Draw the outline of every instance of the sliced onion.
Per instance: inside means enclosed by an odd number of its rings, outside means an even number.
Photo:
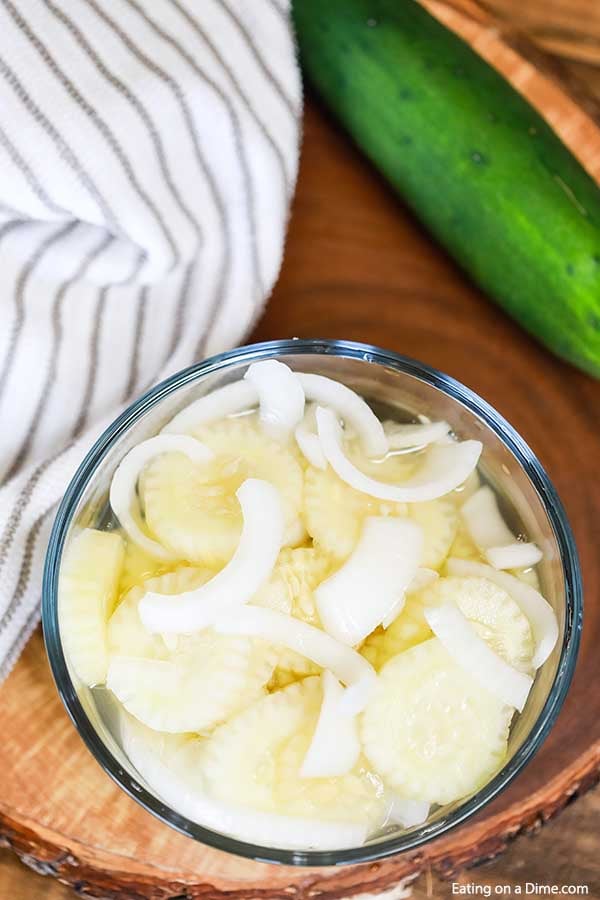
[[[197,399],[182,410],[169,422],[162,428],[161,433],[185,433],[191,431],[200,426],[209,424],[224,417],[249,410],[256,406],[258,402],[258,394],[256,388],[248,382],[241,380],[221,387]]]
[[[375,671],[365,658],[349,647],[335,640],[324,631],[292,617],[270,609],[251,606],[246,606],[219,617],[214,627],[219,633],[244,635],[260,637],[276,645],[281,645],[297,652],[322,667],[329,670],[348,687],[339,707],[348,715],[360,711],[354,707],[355,698],[360,697],[359,704],[365,705],[376,682]]]
[[[178,647],[179,641],[179,636],[176,634],[167,633],[163,633],[161,636],[167,650],[171,653],[176,652]]]
[[[329,463],[340,478],[357,490],[377,498],[397,502],[420,502],[438,499],[463,483],[477,465],[483,447],[479,441],[471,440],[441,445],[434,445],[429,449],[419,470],[413,477],[399,485],[395,485],[378,481],[364,474],[345,456],[342,447],[342,430],[332,410],[319,407],[316,414],[319,437],[322,449]]]
[[[429,802],[415,800],[407,798],[394,794],[392,797],[388,817],[388,823],[393,823],[398,824],[405,828],[410,828],[421,824],[426,821],[429,814],[430,806]]]
[[[543,553],[535,543],[515,542],[515,543],[503,546],[493,547],[485,549],[485,555],[490,564],[497,569],[503,569],[526,568],[536,565],[543,557]]]
[[[319,717],[311,742],[300,769],[300,776],[306,778],[319,778],[341,776],[347,774],[357,762],[361,750],[355,718],[340,713],[340,702],[346,691],[330,671],[326,670],[321,677],[323,696]]]
[[[323,453],[319,439],[316,430],[315,407],[313,403],[306,410],[302,421],[300,422],[295,431],[295,437],[299,448],[309,464],[316,468],[323,470],[327,468],[327,461]]]
[[[128,724],[121,729],[124,751],[142,779],[156,795],[178,813],[206,828],[254,844],[285,849],[298,850],[302,849],[331,850],[361,846],[367,837],[367,828],[363,825],[322,821],[275,814],[225,804],[210,797],[204,789],[200,778],[191,786],[184,772],[179,772],[177,754],[169,766],[160,756],[160,734]],[[201,764],[199,759],[197,769],[201,773]]]
[[[535,668],[539,668],[549,656],[558,640],[559,632],[557,618],[551,606],[537,590],[509,573],[499,571],[484,564],[467,560],[451,558],[446,564],[448,574],[463,577],[483,577],[493,582],[506,591],[518,605],[530,623],[536,647],[532,663]]]
[[[472,676],[478,683],[504,703],[522,712],[533,681],[530,677],[512,667],[493,651],[483,639],[479,637],[468,620],[455,604],[445,603],[438,606],[425,607],[424,614],[430,628],[456,663]]]
[[[246,479],[236,493],[243,514],[243,527],[239,543],[231,560],[219,573],[199,588],[176,595],[165,595],[153,592],[146,593],[139,603],[139,613],[142,623],[150,632],[161,633],[189,634],[210,626],[226,610],[232,617],[239,615],[238,607],[250,600],[269,579],[283,542],[284,518],[278,490],[271,483],[258,479]]]
[[[450,425],[444,421],[416,424],[399,424],[394,422],[386,423],[385,431],[388,442],[389,450],[394,450],[424,447],[443,439],[450,433]]]
[[[305,424],[301,423],[295,430],[295,435],[296,441],[302,453],[311,466],[324,470],[327,466],[327,462],[323,453],[318,436],[314,433],[310,432]]]
[[[377,681],[377,676],[375,672],[370,670],[365,670],[362,676],[354,683],[347,687],[340,701],[339,710],[340,714],[345,716],[352,717],[357,715],[365,709],[371,698]]]
[[[405,590],[416,574],[423,553],[423,532],[421,527],[412,520],[393,517],[367,517],[364,521],[360,538],[352,554],[338,571],[321,583],[314,592],[317,609],[324,628],[334,639],[350,646],[358,644],[384,620],[403,598]]]
[[[171,560],[175,557],[158,542],[147,536],[136,522],[132,510],[136,501],[136,488],[138,479],[143,469],[154,457],[166,453],[182,453],[195,463],[202,464],[209,462],[213,457],[212,451],[194,438],[184,435],[165,435],[161,434],[140,443],[127,453],[115,471],[111,484],[109,498],[110,504],[123,529],[131,540],[155,558]]]
[[[405,593],[382,621],[382,627],[387,630],[402,611],[405,605],[406,595],[420,592],[439,578],[439,573],[432,569],[421,567],[416,570],[415,575],[407,587]]]
[[[436,570],[424,567],[420,567],[416,572],[414,577],[406,589],[407,594],[419,592],[430,585],[439,578],[439,574]]]
[[[288,366],[276,360],[272,359],[258,362],[250,365],[243,379],[255,388],[259,397],[260,420],[264,430],[276,440],[287,440],[303,416],[305,400],[304,391],[297,377]]]
[[[462,505],[460,512],[470,536],[478,547],[482,550],[489,548],[515,543],[515,537],[506,524],[500,512],[495,494],[489,486],[483,485]]]
[[[388,452],[388,442],[381,423],[363,398],[346,386],[339,382],[321,375],[302,373],[297,373],[297,377],[304,390],[307,400],[311,400],[335,410],[340,417],[357,432],[364,450],[368,457],[382,457]]]
[[[382,619],[381,624],[385,631],[387,630],[400,614],[404,608],[406,600],[405,593],[398,600],[386,616]]]

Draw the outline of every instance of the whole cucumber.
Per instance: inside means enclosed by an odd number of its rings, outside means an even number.
[[[457,36],[444,27],[413,0],[294,0],[293,11],[303,66],[315,85],[357,142],[438,239],[477,282],[532,334],[562,357],[588,372],[600,377],[600,189],[536,111],[506,81]]]

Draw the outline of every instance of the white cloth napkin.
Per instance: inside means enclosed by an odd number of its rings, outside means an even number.
[[[94,439],[124,405],[151,384],[198,359],[241,342],[256,319],[279,271],[289,204],[297,173],[301,90],[286,0],[6,0],[0,7],[0,585],[0,680],[6,676],[38,621],[43,560],[54,511],[73,472]]]

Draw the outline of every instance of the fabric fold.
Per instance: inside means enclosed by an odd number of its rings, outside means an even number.
[[[7,0],[0,7],[0,267],[3,275],[0,302],[0,677],[6,676],[39,619],[41,574],[46,544],[56,506],[85,451],[120,410],[151,385],[194,361],[240,343],[255,323],[280,269],[290,201],[297,177],[301,90],[288,5],[280,0],[207,0],[199,6],[187,0],[33,0],[25,5]]]

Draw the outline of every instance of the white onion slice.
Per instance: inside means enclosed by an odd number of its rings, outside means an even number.
[[[357,432],[364,450],[368,457],[382,457],[388,452],[388,442],[381,423],[363,398],[346,386],[339,382],[321,375],[302,373],[297,373],[297,377],[302,385],[307,400],[311,400],[331,408],[349,425]]]
[[[355,682],[347,687],[340,701],[339,710],[340,714],[345,716],[352,717],[357,715],[363,711],[371,699],[377,680],[377,676],[373,669],[366,670],[361,677]]]
[[[438,606],[425,607],[424,614],[430,628],[456,663],[460,666],[488,691],[504,703],[522,712],[533,681],[530,677],[512,667],[493,651],[483,639],[479,637],[468,620],[455,604],[445,603]]]
[[[489,563],[496,569],[503,569],[526,568],[536,565],[543,558],[543,554],[539,547],[534,543],[515,542],[515,543],[507,545],[495,547],[490,547],[485,550],[485,555]]]
[[[424,457],[423,462],[416,474],[398,486],[376,480],[364,474],[345,456],[342,447],[342,430],[332,410],[319,407],[316,414],[319,437],[322,449],[329,463],[340,478],[357,490],[377,498],[397,502],[420,502],[438,499],[463,483],[477,465],[483,444],[474,440],[431,446]]]
[[[426,821],[429,814],[430,806],[429,802],[414,800],[393,794],[388,815],[388,823],[393,823],[398,824],[405,828],[413,827],[421,824]]]
[[[340,703],[346,691],[330,671],[326,670],[321,677],[323,696],[319,717],[311,742],[300,769],[300,776],[304,778],[319,778],[341,776],[347,774],[357,762],[361,747],[357,729],[356,718],[340,713]]]
[[[412,424],[400,424],[393,422],[387,423],[384,427],[388,442],[389,450],[395,450],[424,447],[443,439],[450,433],[450,425],[444,421],[439,421],[430,423]]]
[[[239,615],[237,607],[248,602],[269,579],[283,542],[284,518],[278,490],[271,483],[258,479],[246,479],[236,493],[243,514],[243,527],[239,543],[231,560],[219,573],[199,588],[176,595],[165,595],[153,592],[146,593],[139,603],[139,613],[142,623],[150,632],[163,633],[189,634],[210,626],[219,615],[226,611],[233,616]]]
[[[257,390],[259,402],[259,415],[262,426],[267,434],[277,440],[287,440],[296,426],[302,419],[304,412],[305,398],[303,389],[295,374],[288,366],[274,359],[258,361],[250,365],[243,379]]]
[[[500,512],[495,494],[489,486],[483,485],[462,505],[460,512],[470,536],[478,547],[482,550],[489,548],[515,543],[515,537],[506,524]]]
[[[148,787],[164,802],[177,812],[202,826],[250,843],[285,849],[335,850],[361,846],[367,837],[367,828],[360,824],[329,822],[275,814],[228,805],[211,798],[202,787],[201,778],[191,786],[185,772],[178,772],[177,754],[169,766],[160,756],[160,735],[128,724],[121,729],[123,748],[130,761]]]
[[[295,435],[296,441],[300,450],[311,466],[323,470],[327,469],[327,461],[323,453],[316,430],[315,405],[312,404],[306,409],[304,417],[295,430]]]
[[[222,418],[252,409],[258,402],[258,395],[255,387],[246,381],[240,380],[217,389],[199,398],[180,411],[177,415],[161,429],[161,434],[168,433],[183,433],[191,431],[200,426],[209,424]]]
[[[483,577],[495,583],[506,591],[518,605],[530,623],[536,647],[532,663],[536,670],[544,663],[554,648],[559,636],[558,622],[552,607],[538,591],[518,578],[506,572],[502,572],[484,564],[467,560],[451,558],[446,564],[448,574],[463,577]]]
[[[192,437],[184,435],[158,435],[140,443],[129,451],[122,460],[114,473],[111,484],[109,498],[111,508],[130,539],[153,557],[166,560],[173,560],[173,556],[165,547],[145,534],[135,520],[132,510],[136,500],[136,488],[138,479],[143,469],[154,457],[166,453],[182,453],[195,463],[204,464],[214,457],[210,449]]]
[[[295,437],[299,448],[309,464],[316,468],[324,470],[327,466],[327,462],[323,453],[318,436],[310,431],[303,422],[295,429]]]
[[[386,631],[400,614],[405,606],[406,598],[405,594],[403,594],[390,610],[386,616],[382,619],[381,624]]]
[[[364,521],[360,538],[353,552],[340,569],[320,584],[314,593],[317,608],[324,628],[334,639],[350,646],[358,644],[384,620],[403,598],[406,589],[416,574],[423,553],[423,532],[421,527],[412,520],[393,517],[367,517]]]
[[[519,542],[507,526],[500,512],[496,496],[490,486],[484,485],[475,492],[461,507],[461,514],[471,537],[493,567],[497,569],[524,568],[535,565],[542,559],[544,553],[533,543]]]
[[[176,652],[178,647],[179,641],[179,637],[177,634],[167,633],[163,633],[161,636],[167,650],[171,653]]]
[[[381,423],[365,401],[356,393],[341,383],[321,375],[306,373],[293,373],[295,380],[300,384],[307,400],[313,400],[334,408],[339,414],[358,434],[364,449],[369,457],[382,457],[388,452],[388,443]],[[259,403],[259,393],[255,385],[244,379],[215,390],[193,402],[178,413],[161,431],[167,433],[179,433],[186,432],[224,417],[252,409]]]
[[[273,644],[284,646],[297,652],[322,667],[329,670],[348,687],[340,703],[340,708],[346,715],[353,715],[364,707],[376,682],[375,671],[365,658],[349,647],[335,640],[324,631],[292,617],[270,609],[249,606],[234,609],[234,614],[224,614],[215,621],[215,630],[221,633],[261,637]]]
[[[417,593],[430,585],[439,578],[439,574],[436,570],[424,567],[420,567],[416,572],[414,577],[406,589],[407,594]]]
[[[382,627],[387,630],[402,611],[405,605],[406,595],[419,592],[439,578],[439,572],[430,569],[422,567],[418,569],[410,583],[407,587],[404,595],[398,601],[388,614],[382,621]]]

